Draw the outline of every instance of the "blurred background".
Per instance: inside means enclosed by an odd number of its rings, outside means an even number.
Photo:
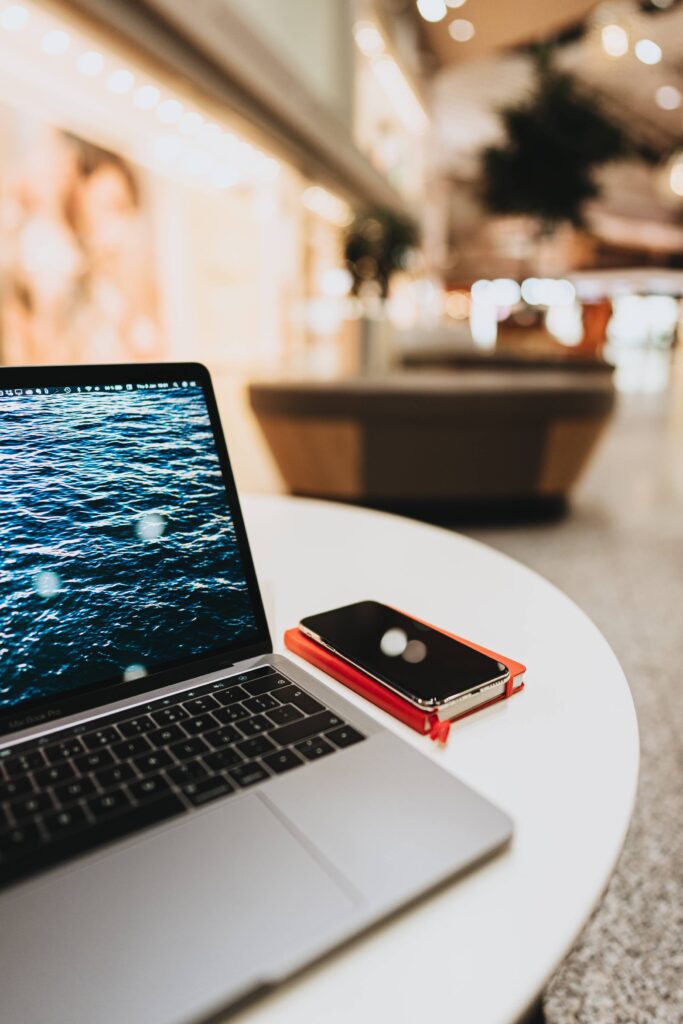
[[[301,0],[65,0],[0,2],[0,363],[9,364],[195,359],[206,363],[213,374],[239,485],[247,491],[287,491],[393,509],[459,526],[533,565],[577,599],[602,628],[624,663],[638,707],[643,747],[641,800],[624,858],[602,908],[548,993],[546,1011],[551,1021],[680,1021],[683,1017],[680,930],[683,926],[683,787],[679,786],[683,710],[677,697],[683,553],[683,375],[679,353],[683,283],[683,5],[677,0]]]
[[[418,496],[395,482],[352,481],[352,467],[340,466],[323,487],[291,453],[300,432],[307,450],[319,443],[305,423],[319,417],[310,382],[348,380],[350,391],[397,373],[423,391],[429,378],[459,371],[458,393],[478,388],[482,413],[504,385],[500,373],[547,408],[559,393],[577,388],[573,453],[564,442],[553,466],[517,467],[526,481],[515,496],[565,494],[583,464],[607,407],[606,391],[664,394],[672,378],[683,285],[683,136],[682,77],[683,11],[674,0],[502,4],[487,0],[288,0],[116,3],[76,0],[69,3],[0,3],[0,356],[4,364],[196,358],[214,372],[225,417],[237,425],[232,441],[238,477],[247,489],[315,491],[397,505]],[[471,484],[444,494],[423,476],[422,500],[504,499],[512,494],[509,481],[495,495],[468,469]],[[326,425],[360,422],[351,395],[334,394],[339,413]],[[309,384],[306,393],[264,387],[286,379]],[[283,424],[296,438],[272,440]],[[549,424],[560,434],[567,417]]]

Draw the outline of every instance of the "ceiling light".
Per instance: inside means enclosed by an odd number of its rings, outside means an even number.
[[[653,65],[659,63],[662,58],[662,51],[659,45],[650,39],[639,39],[634,48],[636,57],[643,63],[647,65]]]
[[[157,115],[160,121],[166,124],[172,124],[178,121],[182,114],[184,109],[182,103],[176,100],[168,99],[161,103],[157,110]]]
[[[451,9],[456,9],[461,7],[465,4],[466,0],[445,0],[447,7]]]
[[[44,52],[51,55],[60,55],[66,51],[70,43],[70,38],[67,32],[60,29],[55,29],[46,32],[41,41],[41,47]]]
[[[219,125],[212,122],[202,124],[199,133],[199,138],[203,143],[208,144],[218,141],[221,137],[221,129]]]
[[[417,0],[417,8],[420,14],[426,21],[434,23],[442,20],[447,15],[447,8],[444,0]]]
[[[93,77],[101,73],[104,67],[105,61],[104,57],[101,53],[91,50],[85,52],[80,55],[77,61],[77,70],[85,76]]]
[[[12,4],[5,9],[0,16],[0,24],[5,29],[9,31],[19,31],[24,28],[28,20],[28,12],[26,8],[18,4]]]
[[[669,85],[663,85],[656,90],[655,99],[657,104],[661,109],[669,111],[678,109],[681,105],[682,98],[681,93],[676,87]]]
[[[449,26],[448,30],[451,37],[458,42],[466,42],[471,40],[475,34],[475,29],[473,23],[466,19],[455,19]]]
[[[608,56],[613,57],[619,57],[623,56],[628,52],[629,46],[629,39],[627,31],[621,26],[616,24],[610,24],[603,27],[601,33],[601,40],[603,49]]]
[[[143,110],[152,110],[158,104],[161,97],[160,91],[155,85],[148,84],[138,88],[135,92],[133,99],[134,104],[139,108]]]
[[[132,87],[134,83],[135,77],[133,73],[123,67],[111,72],[107,79],[107,88],[113,93],[120,95],[127,93]]]
[[[368,57],[378,56],[384,52],[385,46],[383,36],[373,23],[365,21],[361,21],[356,23],[353,27],[353,33],[356,44],[361,52]]]

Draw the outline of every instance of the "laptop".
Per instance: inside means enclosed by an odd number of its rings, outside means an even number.
[[[183,1024],[209,1018],[268,989],[415,898],[504,847],[512,832],[507,815],[290,660],[274,653],[209,374],[202,365],[186,363],[0,370],[0,997],[3,1024],[58,1021],[80,1024]]]

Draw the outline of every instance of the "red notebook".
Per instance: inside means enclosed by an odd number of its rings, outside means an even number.
[[[332,653],[305,635],[297,628],[292,628],[284,633],[285,646],[291,651],[417,731],[428,735],[435,741],[445,743],[449,733],[451,722],[469,715],[520,692],[524,687],[525,666],[498,653],[444,630],[441,632],[502,663],[509,669],[510,675],[505,692],[474,708],[457,714],[451,719],[442,721],[436,712],[424,712],[338,656]]]

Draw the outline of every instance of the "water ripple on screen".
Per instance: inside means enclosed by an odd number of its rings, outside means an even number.
[[[201,388],[165,392],[140,391],[3,398],[0,403],[0,707],[108,680],[138,677],[163,663],[226,646],[240,638],[246,643],[255,634],[255,625]]]

